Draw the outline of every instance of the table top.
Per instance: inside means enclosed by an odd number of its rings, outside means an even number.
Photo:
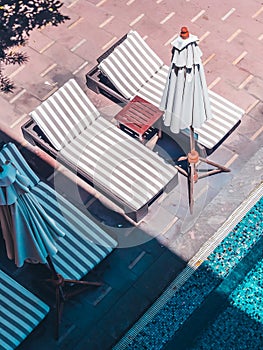
[[[115,118],[119,123],[124,125],[134,131],[140,135],[142,135],[162,116],[163,112],[159,110],[159,108],[146,101],[139,96],[135,96],[117,115]]]

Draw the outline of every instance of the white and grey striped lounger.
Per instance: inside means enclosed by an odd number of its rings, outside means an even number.
[[[102,60],[98,66],[100,70],[110,81],[123,96],[129,100],[135,96],[139,96],[156,106],[159,107],[167,77],[169,68],[156,54],[141,37],[136,31],[131,31],[127,34],[127,38],[118,45],[107,57]],[[209,90],[209,94],[213,116],[211,120],[205,122],[201,128],[195,130],[198,136],[198,142],[208,149],[212,149],[238,124],[244,113],[243,110],[211,90]]]
[[[57,151],[57,159],[65,164],[89,181],[101,192],[121,207],[129,217],[138,222],[148,211],[148,205],[163,191],[168,191],[177,184],[177,170],[172,166],[166,163],[157,155],[129,136],[103,117],[94,106],[73,78],[71,79],[31,113],[33,119]]]
[[[17,148],[12,142],[4,145],[0,153],[0,161],[11,160],[22,174],[26,175],[31,181],[31,189],[45,210],[55,221],[58,226],[66,235],[57,241],[58,253],[51,258],[57,272],[67,279],[74,279],[79,280],[91,270],[100,262],[117,246],[117,242],[113,238],[75,206],[48,185],[40,180],[27,163]]]
[[[38,325],[45,317],[49,311],[49,306],[33,294],[18,283],[12,278],[1,270],[0,271],[0,349],[7,350],[11,350],[17,348],[21,343]]]

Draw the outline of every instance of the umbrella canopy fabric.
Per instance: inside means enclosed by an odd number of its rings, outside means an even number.
[[[47,256],[51,256],[57,253],[55,241],[65,234],[57,228],[54,221],[49,217],[30,190],[30,180],[26,177],[20,174],[14,165],[10,162],[0,165],[0,221],[4,239],[5,240],[7,253],[9,259],[15,259],[16,266],[21,267],[27,259],[33,260],[42,263],[46,263]]]
[[[206,81],[203,66],[201,60],[202,53],[197,43],[198,38],[191,34],[185,39],[180,36],[175,39],[172,43],[173,47],[173,55],[166,84],[160,104],[160,110],[164,111],[164,124],[169,127],[173,133],[179,133],[180,131],[189,127],[200,128],[205,121],[212,118]]]

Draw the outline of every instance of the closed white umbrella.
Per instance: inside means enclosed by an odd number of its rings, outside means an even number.
[[[182,129],[190,128],[190,153],[185,157],[178,158],[181,160],[188,160],[189,166],[189,171],[188,173],[179,167],[177,167],[179,171],[188,177],[190,190],[189,195],[190,208],[191,214],[193,209],[193,184],[199,178],[211,175],[223,171],[228,171],[230,170],[206,159],[199,157],[199,153],[195,150],[194,133],[194,129],[201,127],[204,122],[212,118],[212,116],[204,70],[201,59],[202,53],[197,43],[198,39],[196,35],[189,34],[187,27],[182,27],[180,35],[172,43],[172,58],[167,80],[159,108],[164,112],[163,118],[165,126],[169,127],[173,133],[179,133]],[[218,168],[210,171],[201,176],[197,176],[196,165],[200,160]]]
[[[173,41],[173,55],[168,77],[160,105],[160,109],[164,111],[164,124],[169,127],[173,133],[179,133],[180,131],[189,127],[200,128],[205,121],[212,118],[212,116],[205,77],[203,66],[201,60],[202,52],[197,44],[198,38],[190,34],[188,38],[184,39],[181,35]]]

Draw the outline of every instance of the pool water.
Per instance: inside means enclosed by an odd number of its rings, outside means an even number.
[[[198,336],[191,341],[192,345],[187,347],[191,349],[249,349],[254,350],[259,349],[263,349],[263,256],[263,239],[261,238],[255,245],[248,254],[228,276],[215,292],[221,300],[224,300],[216,311],[208,321],[206,327],[203,328]]]
[[[127,349],[169,349],[173,350],[186,349],[222,350],[249,349],[254,350],[263,349],[263,236],[263,197],[254,206],[201,265],[186,282],[172,297],[166,304],[133,340],[129,345]]]

